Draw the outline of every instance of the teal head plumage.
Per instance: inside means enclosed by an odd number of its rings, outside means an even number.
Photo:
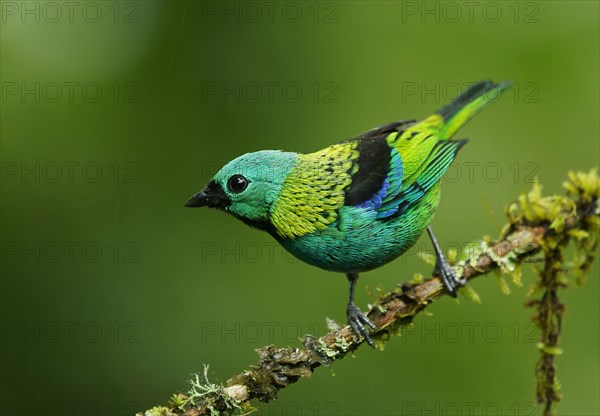
[[[359,273],[379,267],[393,260],[413,245],[427,227],[437,255],[436,269],[452,296],[462,282],[455,276],[442,253],[429,226],[440,199],[440,180],[467,140],[451,140],[456,131],[510,86],[510,82],[497,83],[482,81],[472,86],[453,101],[421,121],[409,120],[394,122],[368,131],[360,135],[309,154],[278,151],[259,151],[243,155],[226,164],[205,187],[185,204],[191,207],[206,206],[223,210],[250,225],[268,232],[287,250],[303,261],[327,270],[345,273],[350,281],[350,297],[347,310],[348,321],[355,333],[373,345],[365,326],[374,327],[353,303],[354,288]]]

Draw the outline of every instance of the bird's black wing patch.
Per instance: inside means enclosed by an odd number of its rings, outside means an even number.
[[[353,175],[350,189],[346,195],[345,201],[345,205],[358,205],[370,199],[375,194],[380,191],[388,174],[390,166],[391,149],[386,139],[389,134],[395,132],[401,132],[414,124],[416,120],[412,119],[392,122],[372,129],[344,141],[358,141],[357,151],[359,151],[358,166],[358,171]]]
[[[388,173],[390,160],[391,149],[384,136],[378,135],[378,136],[362,138],[358,143],[357,150],[359,152],[358,163],[358,170],[353,176],[350,188],[345,198],[345,205],[357,205],[369,199],[382,188],[385,179]]]

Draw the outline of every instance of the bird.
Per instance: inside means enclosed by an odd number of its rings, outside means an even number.
[[[414,245],[423,232],[427,230],[436,255],[434,273],[439,276],[449,294],[456,298],[458,289],[465,284],[464,279],[458,278],[443,253],[430,225],[440,200],[440,180],[468,139],[453,140],[454,133],[512,85],[511,80],[497,83],[485,80],[473,84],[453,100],[422,120],[408,119],[389,123],[311,153],[301,153],[278,150],[264,150],[243,154],[224,165],[204,187],[187,201],[186,207],[207,207],[224,211],[251,227],[268,232],[290,253],[306,263],[328,271],[346,274],[349,284],[346,320],[355,336],[374,346],[370,333],[378,328],[355,305],[354,294],[359,274],[378,268],[394,260]]]

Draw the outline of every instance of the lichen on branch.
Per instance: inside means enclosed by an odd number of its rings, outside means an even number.
[[[526,306],[534,308],[536,312],[532,319],[540,331],[540,340],[537,346],[540,352],[540,357],[536,366],[536,401],[544,405],[542,414],[549,416],[554,414],[556,406],[561,399],[560,386],[557,376],[555,357],[562,353],[559,343],[565,306],[559,298],[559,289],[570,285],[569,274],[575,277],[575,284],[582,285],[585,281],[595,255],[598,242],[599,219],[598,214],[598,179],[594,170],[589,173],[570,173],[568,181],[564,183],[568,197],[541,198],[541,188],[537,185],[529,194],[521,196],[519,200],[520,206],[526,220],[536,222],[545,221],[549,223],[549,231],[543,242],[542,249],[544,253],[544,267],[537,270],[539,279],[530,292],[542,294],[527,302]],[[565,251],[572,239],[574,242],[575,254],[570,271],[566,268]]]
[[[538,271],[540,278],[531,291],[531,296],[542,295],[526,303],[537,310],[533,320],[540,329],[540,358],[536,367],[537,386],[536,393],[537,400],[544,405],[545,415],[553,414],[560,397],[556,372],[555,357],[560,351],[558,343],[562,326],[561,318],[565,308],[558,298],[559,289],[568,285],[567,275],[570,271],[578,285],[584,283],[596,253],[600,223],[600,213],[598,203],[600,178],[594,169],[588,173],[570,173],[568,181],[564,183],[567,195],[542,197],[540,185],[535,184],[532,190],[508,205],[506,212],[508,221],[497,241],[482,240],[471,244],[463,257],[454,262],[453,266],[458,275],[470,280],[494,271],[511,275],[514,283],[520,285],[521,264],[531,257],[543,252],[545,264]],[[169,406],[157,406],[136,416],[217,416],[252,412],[257,401],[265,403],[275,399],[279,390],[311,375],[319,366],[328,366],[362,346],[363,340],[355,337],[348,326],[331,328],[329,333],[317,339],[309,335],[304,337],[303,346],[279,348],[270,345],[257,349],[259,361],[247,370],[230,378],[225,386],[208,382],[208,367],[191,381],[190,391],[173,395]],[[379,297],[366,315],[378,326],[372,336],[378,348],[383,350],[387,341],[436,299],[446,294],[442,282],[435,276],[426,280],[414,279]],[[565,261],[565,248],[574,241],[575,256],[569,269]],[[478,295],[468,285],[460,290],[467,298],[477,301]],[[509,287],[503,282],[504,291]]]

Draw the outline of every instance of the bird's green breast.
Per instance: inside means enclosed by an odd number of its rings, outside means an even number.
[[[363,272],[377,268],[397,258],[414,244],[432,219],[439,202],[440,188],[438,183],[415,205],[400,216],[387,220],[379,220],[375,218],[376,213],[352,206],[344,206],[339,209],[336,220],[325,228],[296,238],[278,238],[284,248],[302,261],[329,271],[348,273],[353,272]]]

